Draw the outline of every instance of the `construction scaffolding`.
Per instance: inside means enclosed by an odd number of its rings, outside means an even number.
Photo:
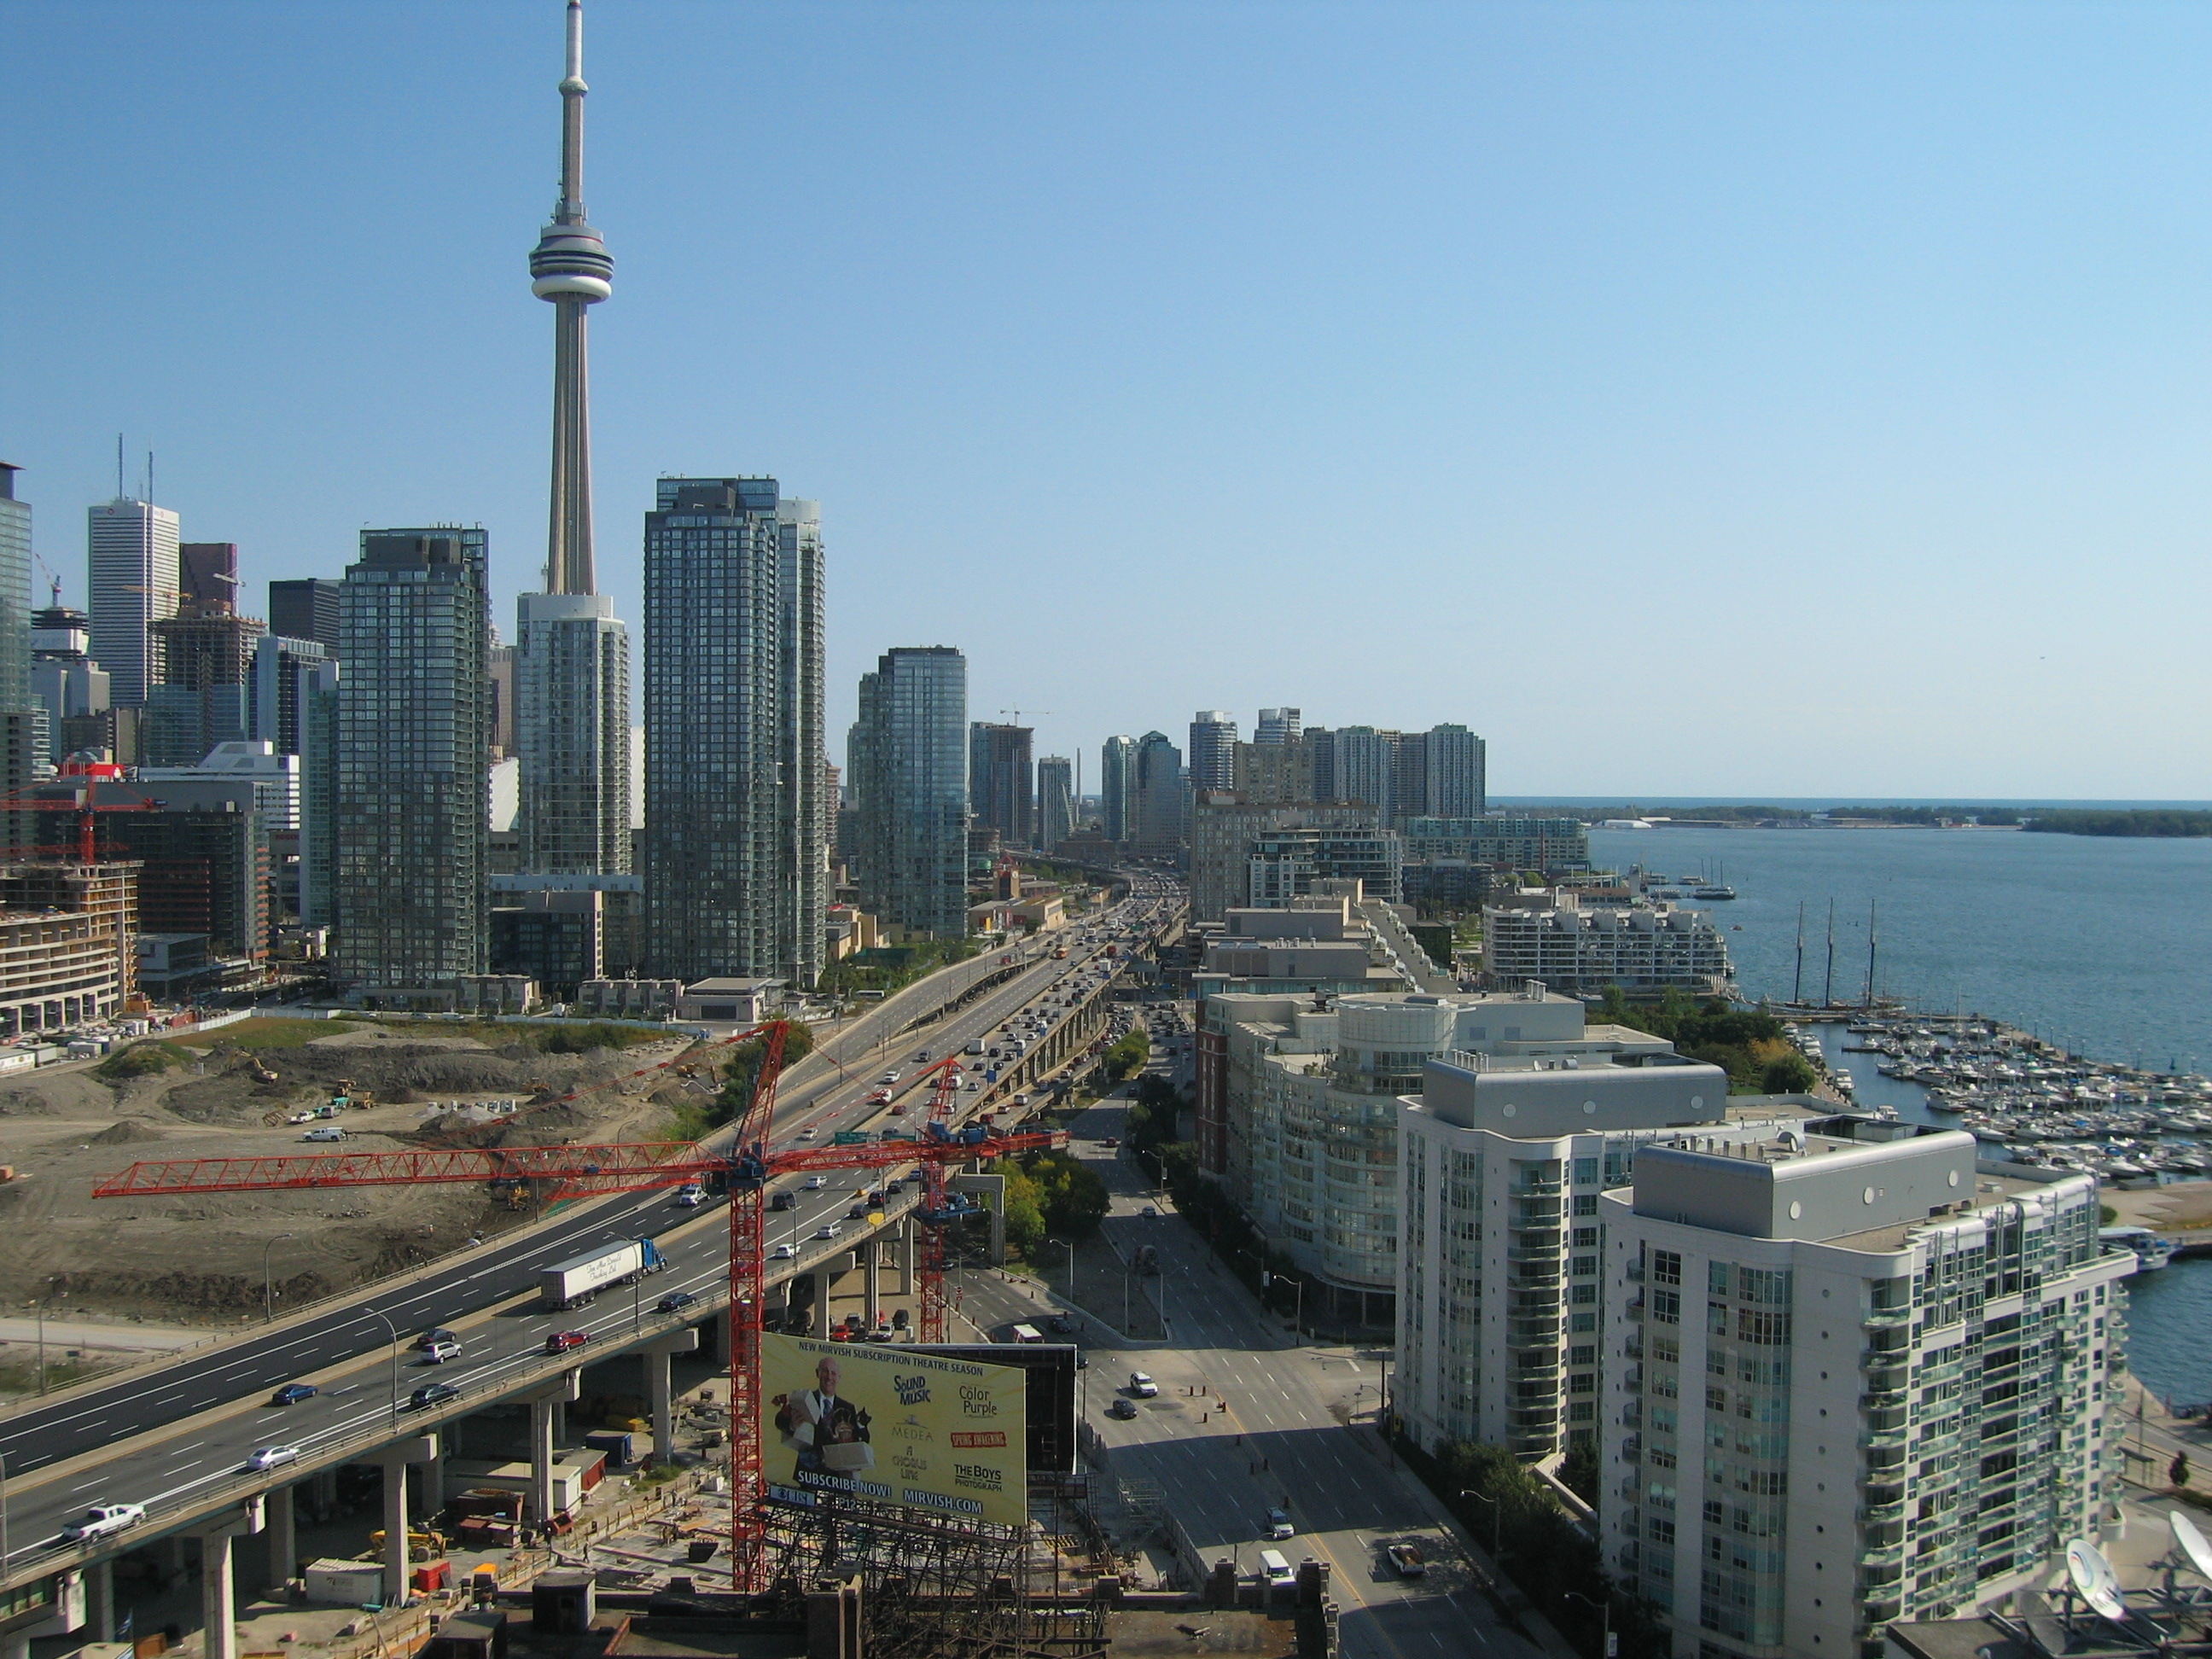
[[[806,1592],[826,1583],[859,1579],[866,1650],[872,1659],[1105,1659],[1109,1606],[1073,1583],[1067,1598],[1037,1598],[1030,1591],[1036,1553],[1052,1543],[1035,1525],[1015,1528],[939,1518],[905,1508],[826,1500],[817,1510],[771,1505],[764,1547],[769,1563],[769,1591],[777,1613],[802,1618]]]

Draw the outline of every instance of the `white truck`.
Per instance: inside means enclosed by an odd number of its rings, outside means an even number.
[[[617,1285],[626,1285],[661,1271],[669,1265],[649,1238],[620,1243],[538,1270],[538,1283],[542,1303],[548,1310],[564,1311],[587,1304],[600,1290]]]

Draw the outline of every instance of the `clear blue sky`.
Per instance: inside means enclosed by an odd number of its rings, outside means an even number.
[[[1318,724],[1466,722],[1488,736],[1496,793],[2177,798],[2208,793],[2208,222],[2212,9],[2179,5],[699,4],[591,0],[589,205],[618,263],[592,334],[600,568],[635,623],[640,519],[658,471],[769,472],[822,503],[831,564],[833,753],[841,754],[855,676],[892,644],[956,643],[970,656],[973,713],[1036,708],[1040,750],[1085,751],[1112,731],[1182,732],[1194,708],[1296,702]],[[362,526],[476,520],[489,526],[502,618],[543,560],[551,309],[529,297],[524,259],[555,192],[560,3],[52,3],[0,0],[7,299],[0,306],[0,457],[24,465],[40,552],[82,596],[83,507],[112,491],[113,434],[158,453],[158,493],[194,538],[238,541],[249,578],[338,573]]]

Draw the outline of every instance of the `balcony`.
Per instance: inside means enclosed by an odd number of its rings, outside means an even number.
[[[1626,1303],[1624,1310],[1629,1319],[1640,1323],[1644,1320],[1646,1311],[1644,1296],[1639,1293]]]
[[[1644,1382],[1643,1370],[1641,1364],[1632,1364],[1624,1370],[1620,1377],[1620,1385],[1624,1391],[1634,1395],[1639,1395],[1643,1392]]]
[[[1869,1310],[1863,1317],[1863,1326],[1869,1330],[1885,1329],[1909,1324],[1912,1316],[1912,1310],[1908,1306],[1902,1308]]]
[[[1625,1270],[1625,1276],[1628,1282],[1640,1284],[1645,1280],[1646,1270],[1644,1261],[1639,1261],[1629,1262]]]

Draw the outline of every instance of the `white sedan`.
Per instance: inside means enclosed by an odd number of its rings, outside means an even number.
[[[246,1461],[248,1468],[257,1471],[264,1471],[298,1461],[301,1455],[300,1448],[291,1445],[273,1445],[254,1450]]]

